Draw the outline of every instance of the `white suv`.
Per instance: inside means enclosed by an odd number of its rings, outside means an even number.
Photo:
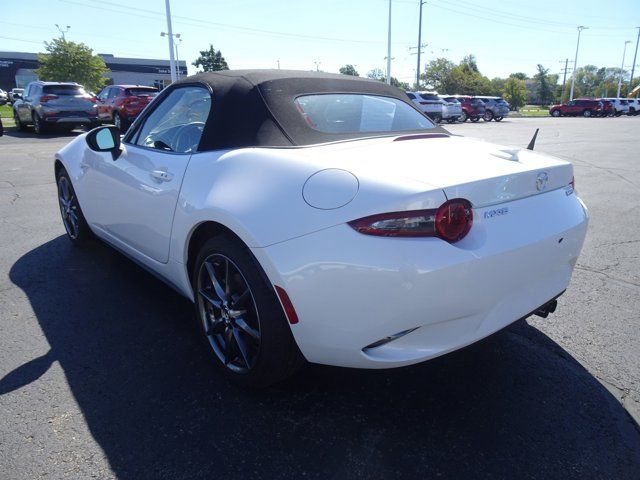
[[[438,96],[437,92],[431,92],[426,91],[422,92],[407,92],[407,96],[415,103],[417,107],[421,110],[435,122],[439,123],[444,117],[443,113],[445,102]]]
[[[629,109],[628,115],[633,116],[638,115],[640,112],[640,99],[633,98],[630,98],[626,99],[628,103]]]
[[[618,116],[625,114],[625,115],[629,113],[629,107],[627,99],[615,98],[604,98],[611,102],[615,110],[615,115]]]

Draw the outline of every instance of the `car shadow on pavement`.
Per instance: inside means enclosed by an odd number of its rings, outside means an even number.
[[[42,134],[36,134],[30,126],[25,130],[19,130],[14,127],[5,127],[4,132],[4,136],[8,137],[29,139],[35,141],[54,138],[72,138],[87,132],[83,129],[75,129],[70,131],[63,129],[52,129],[49,131]]]
[[[118,478],[319,478],[323,479],[458,478],[529,478],[632,479],[640,472],[640,431],[632,419],[607,390],[561,347],[523,321],[468,348],[416,366],[394,370],[372,371],[310,366],[285,383],[264,391],[246,391],[232,386],[209,365],[211,358],[192,323],[191,304],[127,259],[102,244],[79,251],[61,236],[25,254],[11,267],[10,279],[25,292],[52,350],[0,379],[0,394],[37,380],[54,360],[60,364],[92,434]]]

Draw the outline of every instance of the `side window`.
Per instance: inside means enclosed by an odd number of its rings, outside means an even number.
[[[97,97],[99,100],[104,101],[107,97],[111,89],[108,87],[104,89],[97,95]]]
[[[113,88],[113,86],[110,90],[107,98],[110,99],[111,99],[117,96],[118,88]]]
[[[27,98],[29,96],[29,92],[31,88],[31,84],[29,84],[24,90],[22,96],[23,94],[23,99]]]
[[[414,94],[410,93],[407,93],[407,96],[412,100],[414,100],[416,98]]]
[[[146,119],[132,142],[140,146],[178,153],[190,153],[196,151],[211,107],[211,95],[207,89],[200,87],[180,87],[172,91],[152,112]]]

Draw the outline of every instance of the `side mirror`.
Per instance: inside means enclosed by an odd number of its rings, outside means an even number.
[[[99,127],[92,130],[86,135],[86,141],[90,149],[99,152],[111,152],[113,160],[115,160],[119,157],[121,152],[120,147],[121,143],[120,136],[120,130],[114,126],[105,126],[103,127]]]
[[[13,96],[14,99],[22,99],[23,97],[21,93],[14,93]]]

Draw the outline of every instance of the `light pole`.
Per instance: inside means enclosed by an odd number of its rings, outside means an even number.
[[[171,68],[170,70],[171,74],[172,82],[176,81],[177,78],[179,78],[178,67],[177,68],[178,62],[177,58],[178,56],[178,47],[177,42],[173,42],[173,38],[180,39],[182,34],[174,34],[165,32],[161,32],[160,35],[162,37],[168,36],[170,40],[169,43],[170,47],[174,53],[174,55],[170,55],[170,64]]]
[[[421,40],[422,24],[422,16],[423,6],[426,2],[426,0],[419,0],[420,4],[419,11],[419,28],[418,37],[417,58],[416,83],[416,87],[419,91],[420,80],[421,66],[421,50],[422,44]]]
[[[577,62],[578,54],[580,39],[581,31],[585,29],[588,29],[588,27],[582,26],[578,26],[577,28],[578,32],[578,36],[574,63],[573,70],[571,87],[570,92],[570,96],[569,100],[573,100],[574,89],[576,72],[577,70]]]
[[[170,0],[165,0],[167,24],[168,33],[161,33],[161,36],[168,36],[169,45],[170,63],[170,70],[172,84],[177,79],[176,72],[176,68],[174,56],[174,50],[173,37],[171,17],[170,4]]]
[[[388,33],[387,56],[387,74],[386,83],[390,85],[391,83],[391,30],[392,8],[392,0],[389,0],[388,24]]]
[[[319,65],[322,63],[319,61],[315,61],[312,63],[314,63],[316,67],[316,70],[318,73],[319,69]]]
[[[620,98],[620,94],[622,81],[624,65],[625,58],[627,45],[631,43],[631,41],[625,41],[624,45],[622,61],[621,67],[618,84],[617,93],[616,98]]]
[[[65,35],[65,33],[69,31],[71,26],[67,25],[65,30],[64,30],[57,24],[55,24],[55,25],[61,34],[63,40],[66,40]]]
[[[634,75],[637,56],[638,50],[638,43],[640,43],[640,27],[636,27],[638,30],[638,35],[635,49],[634,58],[632,66],[631,76],[629,84],[629,92],[631,92],[633,88],[633,77]]]
[[[179,79],[181,74],[180,70],[179,57],[179,50],[178,48],[180,44],[181,46],[182,40],[180,34],[176,34],[175,37],[179,41],[175,43],[176,59],[175,58],[176,66],[176,70],[177,78]]]

